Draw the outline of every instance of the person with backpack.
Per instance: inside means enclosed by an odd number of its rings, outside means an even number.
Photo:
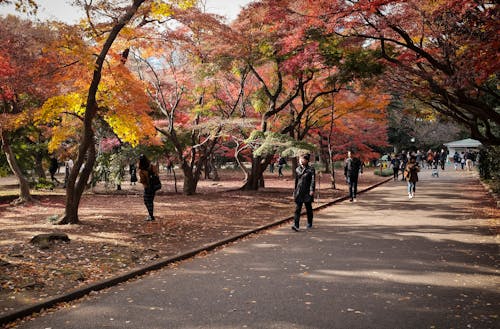
[[[360,159],[356,157],[352,158],[351,152],[349,150],[347,159],[345,161],[344,171],[344,175],[349,185],[349,190],[350,202],[356,202],[357,190],[358,179],[360,171],[362,174],[362,167]]]
[[[412,156],[409,161],[405,168],[404,175],[408,182],[408,195],[409,199],[411,199],[415,196],[416,188],[416,184],[418,181],[418,173],[420,170],[420,168],[416,162],[416,157]]]
[[[145,155],[141,154],[139,158],[139,178],[144,187],[144,203],[148,212],[149,216],[144,220],[149,221],[155,221],[154,212],[154,200],[156,191],[161,188],[161,184],[158,175],[158,168],[152,165],[148,158]]]

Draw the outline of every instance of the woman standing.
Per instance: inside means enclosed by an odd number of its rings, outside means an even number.
[[[416,162],[416,159],[413,155],[410,159],[410,160],[405,169],[404,174],[405,178],[408,180],[408,195],[409,199],[411,199],[415,196],[416,186],[416,182],[418,182],[418,172],[421,170]]]
[[[299,166],[296,170],[296,174],[294,195],[294,199],[296,204],[296,208],[294,216],[294,224],[291,228],[295,231],[299,231],[299,226],[300,216],[302,209],[302,205],[305,204],[307,215],[307,228],[312,228],[313,220],[313,216],[312,203],[314,198],[315,184],[315,169],[309,165],[310,155],[306,154],[299,157]]]
[[[144,155],[140,155],[139,160],[139,173],[140,183],[142,183],[144,187],[144,203],[147,209],[149,216],[144,220],[149,221],[154,221],[155,219],[153,212],[154,212],[154,203],[155,191],[151,183],[151,174],[158,174],[158,168],[152,165],[148,158]]]

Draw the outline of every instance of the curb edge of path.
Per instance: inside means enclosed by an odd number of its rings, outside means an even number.
[[[106,289],[129,280],[140,276],[152,271],[160,269],[174,263],[191,258],[203,252],[212,251],[217,248],[242,239],[248,236],[279,226],[293,219],[293,215],[271,223],[249,230],[225,239],[217,241],[189,251],[140,267],[135,268],[126,273],[102,280],[89,285],[72,290],[67,293],[53,297],[39,303],[22,308],[0,317],[0,325],[4,325],[42,311],[53,307],[61,303],[70,302],[82,298],[90,293]],[[349,199],[349,196],[343,196],[313,209],[313,211],[319,211],[335,204]],[[359,191],[358,194],[362,194],[394,179],[391,177]]]

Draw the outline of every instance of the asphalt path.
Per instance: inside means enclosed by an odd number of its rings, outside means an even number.
[[[500,328],[500,280],[498,263],[499,239],[488,230],[486,219],[476,218],[473,207],[481,196],[471,193],[471,186],[479,184],[469,173],[443,171],[438,179],[430,177],[430,172],[423,171],[414,200],[408,200],[405,183],[391,182],[359,196],[357,203],[343,202],[316,213],[313,229],[293,232],[288,225],[255,235],[220,249],[95,294],[67,307],[24,323],[18,328],[76,328],[267,328]],[[305,226],[305,217],[300,224]]]

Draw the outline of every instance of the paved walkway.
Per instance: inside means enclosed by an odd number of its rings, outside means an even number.
[[[444,172],[439,179],[433,178],[425,170],[418,185],[416,199],[408,200],[404,183],[391,182],[360,196],[357,203],[344,202],[315,214],[315,229],[294,233],[288,225],[244,240],[209,254],[151,274],[88,298],[73,307],[30,321],[19,328],[225,328],[500,328],[500,279],[498,266],[499,240],[488,231],[486,220],[474,217],[473,208],[478,194],[469,195],[470,190],[479,188],[467,173]]]

